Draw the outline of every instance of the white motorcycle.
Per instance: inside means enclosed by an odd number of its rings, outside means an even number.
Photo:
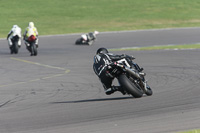
[[[92,32],[85,34],[81,35],[81,38],[78,38],[75,43],[75,44],[80,45],[82,44],[85,45],[83,44],[87,45],[91,45],[95,42],[96,38],[96,35],[100,33],[98,31],[94,31],[92,34]]]

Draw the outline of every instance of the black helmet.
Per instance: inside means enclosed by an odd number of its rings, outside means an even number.
[[[99,48],[96,53],[97,54],[108,53],[108,50],[105,48]]]

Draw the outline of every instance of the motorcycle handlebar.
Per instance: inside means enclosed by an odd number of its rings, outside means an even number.
[[[132,56],[126,55],[126,57],[132,60],[136,59]]]

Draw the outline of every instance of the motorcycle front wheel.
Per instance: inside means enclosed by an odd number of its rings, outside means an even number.
[[[138,86],[137,86],[129,80],[129,78],[124,74],[123,74],[119,76],[118,79],[119,82],[123,89],[125,89],[125,91],[126,91],[134,97],[137,98],[139,98],[143,96],[143,90]]]
[[[154,93],[153,92],[150,86],[148,84],[147,87],[147,91],[144,93],[148,96],[150,96]]]

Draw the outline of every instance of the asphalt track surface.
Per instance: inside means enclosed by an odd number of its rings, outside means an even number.
[[[120,54],[124,53],[132,55],[136,58],[135,62],[142,66],[147,74],[148,83],[152,87],[154,94],[151,96],[147,96],[137,99],[127,95],[123,95],[117,92],[109,96],[105,95],[101,84],[92,69],[93,57],[98,47],[116,48],[124,47],[145,46],[175,44],[200,43],[200,28],[186,28],[184,29],[146,30],[142,31],[122,32],[111,33],[113,32],[100,33],[96,42],[92,46],[74,45],[75,40],[80,37],[80,34],[55,36],[41,36],[39,42],[38,56],[32,58],[23,44],[17,55],[10,55],[6,39],[0,39],[0,133],[157,133],[174,132],[200,128],[200,63],[199,59],[200,55],[200,50],[164,50],[142,51],[129,51],[113,52]]]

